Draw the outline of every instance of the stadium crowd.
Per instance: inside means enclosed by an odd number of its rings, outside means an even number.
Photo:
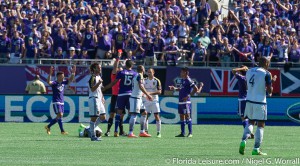
[[[119,52],[123,53],[122,59],[131,59],[137,61],[141,61],[147,65],[153,65],[159,60],[158,65],[174,65],[183,60],[193,65],[201,65],[205,63],[211,65],[230,66],[230,62],[255,62],[259,56],[269,57],[272,62],[299,62],[300,52],[299,42],[300,32],[300,14],[298,1],[280,0],[266,0],[262,1],[248,0],[233,1],[232,7],[221,6],[218,0],[166,0],[142,0],[138,1],[132,0],[73,0],[2,0],[0,14],[0,63],[35,63],[38,58],[61,59],[112,59]],[[46,61],[43,63],[57,63],[64,64],[68,61]],[[222,17],[225,10],[229,10],[227,16]]]

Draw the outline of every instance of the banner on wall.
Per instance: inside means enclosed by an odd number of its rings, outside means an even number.
[[[193,68],[189,69],[189,75],[191,79],[195,82],[197,86],[199,86],[199,82],[203,82],[204,84],[204,86],[201,93],[208,94],[209,94],[210,90],[210,79],[208,79],[210,74],[210,69],[200,69]],[[179,67],[174,67],[168,66],[170,67],[167,67],[166,75],[165,92],[164,94],[167,95],[178,95],[178,92],[174,92],[169,90],[169,86],[174,85],[172,86],[179,87],[181,83],[180,80],[181,80],[180,73],[181,68]]]
[[[300,96],[300,71],[296,70],[298,71],[291,71],[287,72],[281,71],[282,85],[282,96]]]
[[[0,122],[49,122],[51,119],[56,117],[51,101],[51,95],[0,95]],[[237,107],[238,102],[236,97],[191,97],[192,105],[192,120],[194,124],[240,124],[240,118],[237,114]],[[299,98],[279,98],[273,97],[267,99],[268,105],[268,119],[267,123],[275,123],[278,125],[295,125],[294,120],[299,118],[300,108]],[[88,100],[88,96],[65,96],[65,106],[64,122],[79,122],[81,123],[90,121],[89,113]],[[160,97],[159,103],[160,103],[161,114],[162,123],[169,124],[175,124],[180,122],[180,118],[177,109],[178,97]],[[109,111],[110,103],[110,96],[105,96],[105,109]],[[155,119],[152,114],[149,118],[149,123],[155,123]],[[124,118],[126,123],[129,121],[129,116],[127,113]],[[289,116],[286,115],[288,111]]]

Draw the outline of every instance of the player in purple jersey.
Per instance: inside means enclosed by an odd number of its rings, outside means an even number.
[[[137,73],[136,72],[132,70],[133,64],[134,63],[130,60],[127,60],[125,64],[126,69],[122,70],[123,71],[118,72],[116,79],[112,82],[106,86],[104,87],[103,91],[110,88],[114,85],[120,80],[118,97],[117,100],[117,113],[115,119],[115,127],[114,136],[117,137],[120,135],[127,135],[124,133],[123,126],[123,112],[125,109],[129,110],[130,108],[129,98],[130,98],[132,91],[132,81],[134,77]],[[120,126],[120,133],[118,133],[118,126]]]
[[[195,83],[191,79],[189,76],[189,69],[186,67],[185,67],[181,69],[181,71],[180,75],[182,79],[180,81],[181,85],[178,88],[174,86],[169,86],[170,90],[174,90],[179,91],[179,95],[178,112],[180,114],[181,126],[181,133],[175,137],[185,137],[185,123],[189,124],[188,125],[189,135],[188,133],[187,137],[192,137],[192,122],[190,114],[191,114],[191,102],[190,97],[196,93],[197,91],[198,93],[198,88]]]
[[[61,132],[61,134],[65,135],[69,134],[63,129],[63,124],[62,119],[64,111],[64,87],[70,83],[71,82],[72,82],[75,76],[76,68],[76,66],[73,66],[71,70],[71,74],[72,73],[69,79],[65,80],[64,77],[65,79],[64,73],[61,71],[57,72],[56,76],[57,78],[57,80],[55,81],[51,81],[51,77],[53,73],[55,67],[51,66],[47,81],[48,84],[51,85],[53,93],[52,101],[54,110],[56,115],[57,115],[56,118],[52,119],[49,124],[45,126],[47,133],[49,136],[51,134],[50,130],[51,126],[58,122]]]
[[[245,119],[244,114],[246,103],[247,89],[246,72],[248,71],[248,67],[246,66],[241,66],[240,68],[236,68],[232,69],[232,72],[235,76],[238,81],[239,92],[238,97],[238,114],[241,118],[244,129],[248,124],[249,122],[248,118],[246,118]],[[252,132],[250,138],[254,138],[254,134]]]

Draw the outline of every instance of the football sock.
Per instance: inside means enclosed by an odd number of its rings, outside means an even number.
[[[110,132],[111,127],[113,124],[113,118],[109,118],[108,123],[107,127],[108,125],[107,129],[107,132]]]
[[[148,131],[148,119],[146,119],[145,126],[145,131]]]
[[[257,127],[255,134],[255,141],[254,148],[260,148],[260,146],[262,142],[263,138],[264,128],[262,127]]]
[[[136,121],[136,117],[137,118],[135,114],[132,114],[129,121],[129,132],[130,134],[133,133],[134,125]]]
[[[181,134],[185,135],[185,121],[181,121],[180,124],[181,122]]]
[[[243,141],[247,141],[248,138],[253,130],[253,125],[251,123],[247,123],[249,124],[244,128],[244,131],[242,139]]]
[[[161,120],[157,120],[159,121],[156,121],[157,132],[160,132],[161,130]]]
[[[248,124],[249,123],[248,119],[244,119],[246,120],[242,121],[243,127],[245,128]]]
[[[116,114],[115,121],[115,132],[118,132],[118,129],[120,121],[120,114]]]
[[[95,122],[90,121],[90,129],[91,137],[95,137]]]
[[[124,133],[123,124],[123,118],[120,118],[119,126],[120,130],[120,133],[124,134],[122,133]]]
[[[145,132],[145,129],[146,117],[145,115],[141,115],[140,119],[141,131],[140,130],[141,133]]]
[[[192,134],[192,119],[191,118],[187,120],[188,127],[189,133],[190,134]]]
[[[99,116],[95,122],[95,127],[96,127],[100,124],[101,120]]]
[[[55,118],[51,120],[48,126],[48,128],[49,128],[56,123],[57,123],[57,119]]]
[[[58,125],[59,123],[59,127],[62,133],[63,131],[64,133],[63,123],[61,118],[59,118],[58,120],[57,118]]]

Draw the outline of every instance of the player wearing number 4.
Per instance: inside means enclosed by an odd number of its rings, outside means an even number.
[[[56,116],[56,118],[52,119],[48,125],[46,126],[45,127],[47,134],[49,135],[51,134],[50,130],[51,126],[58,122],[59,126],[59,127],[61,131],[61,134],[65,135],[69,134],[68,133],[64,131],[62,119],[64,111],[64,89],[66,85],[70,84],[73,80],[75,76],[76,68],[76,66],[73,66],[71,70],[71,76],[66,81],[65,78],[64,73],[61,71],[57,72],[56,76],[57,78],[57,80],[55,81],[51,81],[51,77],[53,73],[55,67],[51,66],[49,74],[47,79],[47,83],[52,87],[53,95],[52,100],[53,108],[55,112]]]
[[[103,88],[103,91],[110,88],[120,81],[119,88],[119,93],[117,99],[117,113],[115,119],[115,128],[114,135],[115,137],[119,137],[119,135],[126,135],[123,130],[123,127],[121,127],[123,123],[123,119],[121,118],[124,110],[126,109],[129,110],[130,108],[130,106],[129,99],[132,93],[132,82],[133,78],[138,74],[136,72],[132,70],[133,64],[134,63],[130,60],[127,60],[125,63],[125,69],[117,73],[117,76],[115,80]],[[118,132],[118,127],[120,124],[120,133],[119,133]]]
[[[247,87],[248,89],[246,100],[246,105],[244,117],[249,119],[249,123],[244,129],[242,140],[240,144],[239,153],[244,155],[245,151],[246,142],[250,135],[254,125],[255,121],[257,121],[257,129],[255,133],[255,141],[254,148],[251,155],[268,155],[260,150],[260,146],[262,142],[264,130],[265,122],[267,119],[267,110],[266,95],[266,91],[271,96],[273,91],[272,82],[276,81],[276,77],[272,78],[271,73],[267,70],[271,61],[265,57],[261,57],[259,61],[259,67],[252,68],[246,72]]]
[[[179,91],[179,95],[178,112],[180,115],[181,133],[175,137],[185,137],[185,123],[189,124],[188,125],[189,135],[188,133],[187,137],[192,137],[192,120],[190,114],[191,116],[191,104],[190,97],[194,95],[197,91],[198,93],[198,88],[189,76],[189,69],[187,67],[181,68],[181,74],[180,72],[181,78],[181,84],[179,88],[173,86],[169,86],[170,90],[175,90]]]

